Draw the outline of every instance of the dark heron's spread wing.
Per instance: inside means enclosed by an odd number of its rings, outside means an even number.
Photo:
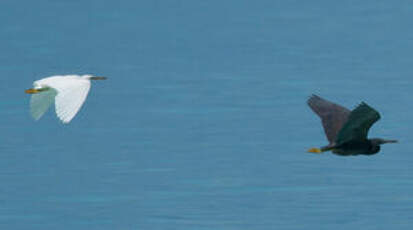
[[[374,123],[380,119],[380,114],[374,109],[366,104],[367,103],[362,102],[359,106],[350,113],[348,120],[340,131],[337,136],[336,143],[338,144],[346,142],[352,140],[363,140],[367,139],[368,132],[370,128]]]
[[[351,111],[346,108],[326,100],[316,95],[312,95],[307,102],[311,109],[321,118],[325,133],[330,144],[333,144],[336,140],[337,135],[343,126],[346,122],[349,116]]]

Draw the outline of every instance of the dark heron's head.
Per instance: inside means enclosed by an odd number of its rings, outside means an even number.
[[[389,140],[378,138],[371,138],[373,139],[369,139],[369,140],[371,144],[371,149],[364,154],[368,155],[372,155],[380,151],[380,145],[387,143],[396,143],[399,141],[395,140]]]
[[[370,139],[370,140],[373,145],[379,145],[389,143],[396,143],[399,141],[395,140],[390,140],[378,138],[374,138]]]

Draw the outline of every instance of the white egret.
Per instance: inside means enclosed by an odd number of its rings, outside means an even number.
[[[32,116],[35,120],[39,120],[48,109],[53,102],[55,102],[55,110],[58,117],[63,123],[69,123],[77,113],[83,104],[88,94],[90,87],[90,80],[103,80],[107,78],[103,77],[99,77],[90,75],[63,75],[61,76],[52,76],[33,82],[34,88],[26,90],[25,92],[32,95],[30,103],[30,111]]]

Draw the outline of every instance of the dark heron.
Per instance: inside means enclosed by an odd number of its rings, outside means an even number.
[[[346,108],[326,100],[316,95],[312,95],[307,102],[310,107],[321,119],[324,130],[329,143],[329,145],[319,148],[312,148],[308,150],[308,152],[319,153],[326,151],[331,151],[336,154],[341,156],[358,155],[372,155],[378,153],[380,150],[380,145],[387,143],[396,143],[396,140],[388,140],[377,138],[368,139],[367,137],[369,129],[374,123],[380,119],[380,114],[374,109],[365,103],[363,102],[353,110],[351,111]]]

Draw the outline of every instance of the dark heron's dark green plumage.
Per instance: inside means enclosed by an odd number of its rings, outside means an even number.
[[[380,114],[374,109],[365,103],[363,102],[352,111],[349,110],[344,107],[328,101],[316,95],[312,95],[307,102],[311,109],[321,118],[325,133],[330,144],[319,149],[314,147],[308,151],[316,153],[332,150],[331,151],[336,154],[345,156],[352,155],[371,155],[380,151],[380,145],[386,143],[395,143],[395,140],[386,140],[378,138],[368,139],[368,132],[371,126],[380,119]]]

